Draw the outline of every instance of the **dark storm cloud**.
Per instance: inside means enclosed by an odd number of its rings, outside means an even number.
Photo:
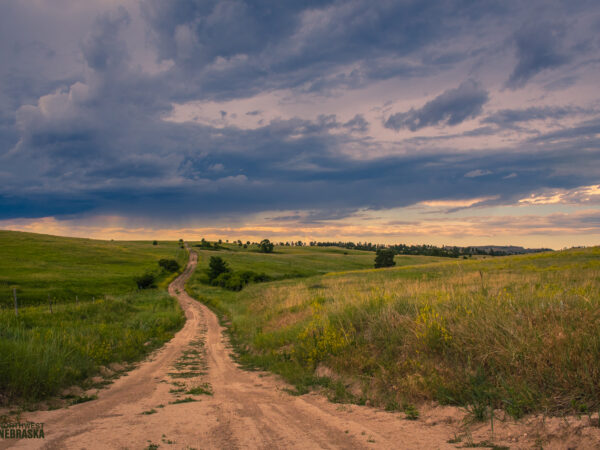
[[[288,89],[292,104],[295,94],[334,96],[381,81],[417,81],[439,75],[439,95],[422,107],[390,115],[385,125],[393,130],[451,126],[479,117],[492,94],[488,85],[451,72],[486,58],[486,50],[502,47],[498,42],[513,42],[518,60],[501,75],[513,89],[532,81],[541,70],[563,67],[580,54],[591,54],[595,48],[564,46],[570,28],[552,25],[548,36],[525,20],[536,7],[522,2],[416,1],[394,2],[341,1],[319,2],[142,0],[140,18],[131,5],[108,9],[103,3],[56,0],[28,9],[26,1],[0,4],[0,47],[3,63],[0,68],[0,218],[103,213],[174,218],[198,210],[207,215],[254,213],[269,210],[307,210],[306,220],[344,217],[359,208],[389,208],[431,199],[498,195],[498,202],[519,198],[541,187],[568,188],[598,181],[597,150],[590,147],[598,125],[591,121],[508,148],[481,149],[436,148],[434,138],[412,151],[410,141],[391,144],[407,147],[395,153],[368,133],[378,124],[363,110],[333,114],[316,113],[310,118],[265,119],[259,128],[247,130],[226,125],[235,113],[249,120],[269,116],[260,104],[243,110],[219,109],[220,128],[194,123],[173,123],[165,120],[175,102],[239,99],[280,89]],[[589,113],[578,107],[502,109],[482,120],[488,125],[463,133],[471,137],[493,135],[495,129],[535,120],[556,120]],[[556,17],[569,9],[556,3]],[[565,57],[564,48],[572,50],[572,57]],[[361,158],[349,155],[359,148]],[[148,40],[134,38],[136,32]]]
[[[472,80],[466,80],[454,89],[449,89],[417,110],[411,108],[408,112],[392,114],[385,123],[385,127],[396,130],[406,128],[415,131],[425,127],[443,124],[452,126],[477,116],[482,113],[483,106],[489,99],[488,92],[478,83]]]
[[[194,209],[182,208],[182,205],[201,205],[202,215],[242,214],[265,210],[300,209],[319,211],[319,219],[331,217],[326,211],[337,211],[334,218],[339,218],[339,210],[349,215],[358,208],[385,208],[409,205],[433,198],[468,198],[475,192],[480,196],[501,195],[497,203],[515,200],[542,186],[566,188],[593,183],[600,167],[589,160],[588,149],[573,147],[567,154],[562,146],[538,148],[532,144],[526,152],[492,152],[391,156],[361,161],[339,154],[331,149],[352,143],[347,137],[328,134],[339,123],[329,116],[313,122],[294,120],[280,122],[255,130],[228,129],[216,136],[207,126],[200,131],[188,125],[174,125],[142,138],[141,145],[157,145],[163,148],[165,158],[153,157],[123,160],[117,165],[114,161],[97,159],[88,167],[65,160],[60,172],[71,176],[55,176],[61,185],[47,188],[46,192],[0,199],[4,217],[27,214],[34,215],[36,210],[48,215],[89,211],[152,216],[157,210],[180,217],[193,213]],[[169,165],[170,159],[181,161],[177,168]],[[470,173],[486,173],[486,177],[464,176]],[[168,134],[179,136],[176,140],[165,139]]]
[[[502,2],[492,2],[485,6],[459,0],[447,2],[434,1],[378,2],[359,1],[285,2],[254,1],[172,2],[165,0],[144,0],[142,4],[143,15],[151,26],[151,35],[162,59],[175,61],[175,74],[187,82],[180,95],[194,94],[215,98],[231,98],[251,95],[260,89],[294,88],[307,92],[319,92],[339,88],[364,86],[369,80],[421,76],[438,72],[441,67],[451,67],[468,57],[469,51],[453,52],[451,56],[435,47],[449,36],[467,27],[479,28],[484,17],[496,14],[503,16],[509,12]],[[343,70],[344,64],[353,64],[353,69]]]
[[[83,55],[89,67],[94,70],[101,71],[111,68],[118,68],[128,57],[127,50],[123,41],[118,38],[120,29],[130,23],[130,16],[125,8],[119,7],[114,15],[107,13],[97,18],[95,26],[91,32],[82,43],[82,49]]]
[[[350,120],[343,124],[343,127],[353,131],[355,131],[363,133],[367,132],[369,128],[369,124],[363,116],[359,114],[357,114]]]
[[[600,141],[597,136],[600,134],[600,119],[596,119],[594,120],[586,121],[561,130],[544,133],[529,140],[530,142],[539,143],[547,143],[557,141],[568,142],[587,143],[593,150],[597,150],[599,147],[593,148],[594,144],[598,144]]]
[[[544,70],[558,67],[567,63],[570,58],[563,44],[565,33],[565,26],[561,23],[551,23],[535,21],[524,26],[516,33],[514,38],[516,50],[517,63],[507,82],[507,86],[514,89],[522,87],[534,76]]]

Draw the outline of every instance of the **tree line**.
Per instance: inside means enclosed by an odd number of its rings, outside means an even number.
[[[465,247],[455,246],[440,246],[425,244],[418,245],[398,244],[389,245],[383,244],[375,244],[370,242],[334,241],[311,241],[307,243],[302,241],[272,242],[264,238],[261,242],[257,242],[234,240],[232,244],[245,248],[255,249],[260,252],[267,253],[273,252],[275,245],[282,246],[339,247],[352,250],[359,250],[376,252],[383,249],[389,249],[396,255],[417,255],[456,258],[462,257],[467,258],[475,255],[492,256],[503,256],[548,251],[552,250],[547,248],[529,249],[513,246],[469,246]],[[222,240],[212,243],[202,239],[200,244],[194,245],[203,249],[214,250],[222,249]],[[224,242],[229,243],[229,239]]]
[[[418,245],[396,244],[391,245],[379,244],[375,244],[368,242],[363,243],[345,242],[340,241],[334,242],[324,242],[312,241],[308,245],[320,247],[340,247],[355,250],[371,251],[376,252],[382,249],[390,249],[395,255],[418,255],[457,258],[462,257],[469,257],[473,255],[498,256],[505,256],[518,253],[528,253],[532,251],[524,249],[520,250],[505,251],[488,246],[482,247],[471,246],[467,247],[452,246]],[[537,249],[534,251],[546,251],[549,249]]]

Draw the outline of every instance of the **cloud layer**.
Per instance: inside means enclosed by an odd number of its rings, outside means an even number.
[[[0,4],[0,194],[0,220],[110,216],[135,217],[169,226],[206,220],[229,221],[268,211],[312,211],[298,217],[341,220],[361,210],[382,211],[430,202],[451,202],[475,196],[488,199],[469,208],[515,205],[530,209],[537,205],[518,201],[545,192],[567,192],[578,187],[597,185],[600,174],[599,149],[600,99],[597,91],[600,9],[596,2],[489,2],[478,6],[458,0],[393,2],[341,1],[275,2],[267,1],[200,1],[134,0],[118,2],[55,0],[44,3],[25,0]]]
[[[489,99],[488,92],[481,87],[478,83],[472,80],[467,80],[456,88],[447,90],[427,103],[421,108],[417,110],[411,108],[408,112],[392,114],[385,123],[385,127],[397,130],[407,127],[411,131],[416,131],[422,128],[436,125],[453,126],[478,116],[482,113],[483,106]]]

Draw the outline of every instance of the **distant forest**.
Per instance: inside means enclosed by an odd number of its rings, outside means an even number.
[[[433,256],[457,258],[462,257],[469,257],[473,255],[501,256],[552,251],[552,249],[543,248],[537,249],[528,249],[516,246],[471,246],[467,247],[447,246],[440,247],[433,245],[411,245],[401,244],[387,245],[367,243],[341,242],[318,242],[314,241],[309,244],[310,246],[329,247],[333,246],[356,250],[375,251],[379,249],[385,248],[393,250],[395,254],[404,255],[418,255]]]
[[[497,256],[505,256],[519,254],[523,254],[545,252],[554,250],[547,248],[530,249],[518,246],[476,246],[462,247],[454,246],[414,245],[399,244],[389,245],[357,242],[327,242],[312,241],[308,243],[301,241],[272,243],[266,239],[260,243],[248,241],[244,244],[241,240],[234,240],[232,243],[246,248],[251,247],[255,247],[260,251],[264,251],[265,243],[283,246],[296,246],[339,247],[354,250],[372,251],[375,252],[379,249],[391,249],[396,255],[419,255],[457,258],[462,257],[466,258],[474,255]],[[194,246],[215,251],[220,249],[223,241],[219,238],[218,242],[211,243],[203,238],[200,243]],[[229,240],[224,241],[229,243]]]

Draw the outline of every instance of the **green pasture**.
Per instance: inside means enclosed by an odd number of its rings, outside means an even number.
[[[515,417],[531,412],[562,413],[567,412],[592,413],[600,407],[600,247],[539,254],[470,260],[414,260],[417,264],[400,265],[394,268],[344,271],[350,268],[328,266],[329,274],[250,285],[238,293],[206,286],[199,272],[188,285],[188,291],[220,313],[228,325],[241,362],[280,373],[302,392],[315,385],[326,385],[333,400],[371,403],[389,409],[402,409],[425,400],[464,406],[477,418],[484,419],[499,407]]]
[[[63,388],[84,382],[99,372],[100,366],[115,362],[133,362],[169,340],[185,321],[177,302],[166,293],[165,286],[177,274],[164,272],[157,264],[161,258],[176,259],[183,268],[188,254],[175,242],[114,242],[69,238],[5,231],[0,231],[0,290],[2,302],[0,312],[0,403],[31,403],[60,393]],[[156,276],[156,288],[139,291],[134,278],[147,272]],[[12,288],[17,288],[19,310],[16,316],[12,295]]]

